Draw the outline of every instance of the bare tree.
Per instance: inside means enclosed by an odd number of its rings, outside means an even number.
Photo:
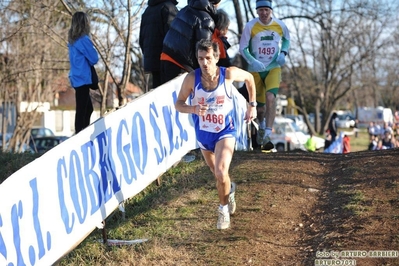
[[[34,110],[44,102],[52,102],[58,89],[53,80],[60,76],[66,77],[69,70],[69,65],[67,45],[67,32],[69,28],[72,13],[78,10],[84,10],[91,16],[93,24],[93,39],[101,58],[100,63],[97,67],[102,82],[100,88],[101,113],[105,113],[107,94],[109,85],[113,84],[111,91],[115,88],[115,93],[119,100],[119,105],[124,105],[126,96],[126,89],[128,82],[144,83],[144,75],[139,71],[134,71],[132,76],[132,63],[136,64],[135,68],[141,68],[141,56],[136,33],[139,28],[141,12],[146,1],[103,0],[101,4],[97,1],[55,1],[47,0],[34,2],[22,0],[0,3],[0,20],[2,24],[0,39],[1,46],[0,51],[0,80],[2,87],[0,97],[3,107],[10,103],[16,107],[17,115],[17,123],[8,149],[16,151],[21,150],[22,144],[27,143],[30,136],[30,129],[41,116]],[[26,113],[21,108],[21,102],[38,103]],[[7,132],[7,113],[2,111],[2,133]]]
[[[96,48],[100,55],[104,71],[99,71],[103,78],[100,78],[103,82],[100,88],[101,100],[101,114],[105,114],[106,108],[105,104],[107,98],[108,86],[112,90],[113,86],[109,86],[109,81],[116,86],[115,96],[119,99],[119,107],[126,103],[126,89],[129,82],[143,83],[145,79],[144,74],[138,73],[140,75],[131,76],[132,66],[132,62],[137,62],[141,68],[141,53],[138,45],[133,45],[138,43],[135,32],[139,32],[141,13],[147,1],[141,0],[136,1],[134,0],[103,0],[99,9],[98,4],[90,6],[88,5],[84,8],[91,18],[92,24],[92,38]],[[64,0],[60,0],[70,14],[81,8],[80,4],[76,2],[76,6],[69,4]]]
[[[322,113],[322,126],[316,122],[316,132],[323,133],[330,115],[336,107],[341,107],[351,95],[351,91],[364,87],[360,78],[362,69],[369,68],[383,50],[388,48],[387,33],[393,10],[389,2],[383,4],[379,1],[359,1],[355,0],[339,1],[283,1],[278,2],[279,6],[275,8],[280,14],[280,18],[284,19],[289,26],[292,38],[291,43],[289,74],[284,76],[296,97],[298,108],[307,118],[308,110],[314,111],[317,120]],[[311,124],[311,131],[315,132]]]
[[[13,103],[15,106],[17,123],[12,137],[9,143],[8,149],[14,151],[21,151],[24,143],[28,142],[30,135],[30,129],[38,118],[38,113],[34,111],[41,103],[53,100],[54,92],[58,89],[53,87],[51,81],[53,77],[65,71],[66,54],[64,49],[59,45],[62,43],[61,35],[65,29],[64,25],[65,21],[55,10],[59,10],[59,3],[53,1],[47,0],[33,3],[30,1],[12,1],[2,4],[1,8],[2,32],[2,48],[3,58],[7,59],[3,61],[0,81],[5,89],[1,99],[3,103]],[[23,112],[21,102],[39,103],[31,108],[30,112]],[[3,133],[7,132],[7,128],[3,125]],[[8,115],[3,112],[3,116]]]
[[[355,109],[359,106],[371,106],[381,105],[394,107],[398,103],[385,95],[394,95],[397,82],[392,66],[396,64],[396,56],[388,56],[398,51],[395,39],[397,24],[398,3],[386,0],[380,1],[372,0],[368,1],[354,0],[341,1],[337,0],[324,0],[302,1],[280,0],[273,2],[273,10],[274,16],[284,21],[290,29],[291,35],[291,48],[289,58],[289,62],[283,70],[283,80],[291,91],[289,96],[295,97],[298,111],[304,114],[305,120],[313,133],[323,133],[330,115],[335,109],[342,108]],[[252,1],[248,0],[242,0],[242,7],[246,21],[254,17]],[[316,123],[311,125],[308,118],[308,112],[314,112]],[[391,57],[390,63],[385,62]],[[235,0],[234,5],[239,5]]]

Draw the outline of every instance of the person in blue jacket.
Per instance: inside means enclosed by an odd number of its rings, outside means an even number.
[[[72,22],[68,34],[68,45],[70,65],[69,79],[72,87],[75,89],[76,109],[75,120],[75,135],[90,124],[90,118],[93,111],[93,106],[90,95],[90,89],[98,89],[98,83],[93,84],[92,77],[91,67],[97,63],[99,58],[96,50],[89,36],[90,32],[90,23],[88,15],[83,12],[76,12],[72,17]]]

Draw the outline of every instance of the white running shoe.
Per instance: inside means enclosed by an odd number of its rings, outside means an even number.
[[[218,218],[217,225],[217,229],[223,230],[224,229],[228,229],[230,226],[230,215],[229,213],[225,213],[221,210],[219,208],[218,213]]]
[[[236,210],[236,203],[235,198],[236,184],[233,182],[231,182],[231,188],[228,200],[228,204],[229,214],[234,214]]]

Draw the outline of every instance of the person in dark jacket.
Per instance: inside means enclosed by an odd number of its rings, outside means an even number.
[[[197,42],[202,39],[211,39],[215,28],[216,8],[220,1],[221,0],[190,0],[187,6],[180,10],[171,24],[170,28],[164,39],[161,57],[161,77],[162,83],[168,82],[182,73],[186,72],[190,72],[199,67],[195,51]]]
[[[179,3],[175,0],[148,0],[148,6],[142,15],[139,38],[139,44],[143,53],[144,63],[144,72],[152,74],[152,88],[156,88],[162,84],[161,80],[160,59],[163,45],[163,41],[170,27],[171,23],[179,11],[176,6]]]
[[[338,116],[337,113],[334,112],[331,117],[328,125],[328,129],[329,133],[331,136],[331,144],[335,141],[337,134],[337,129],[336,120]]]

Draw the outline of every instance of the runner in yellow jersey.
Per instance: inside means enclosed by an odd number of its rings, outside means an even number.
[[[272,150],[274,146],[270,139],[270,137],[276,113],[276,97],[281,80],[281,68],[285,63],[285,57],[288,53],[290,45],[290,36],[289,31],[285,24],[280,20],[272,17],[272,2],[265,0],[258,0],[256,3],[256,9],[258,17],[248,22],[245,27],[240,42],[240,53],[249,64],[248,69],[254,77],[256,85],[257,115],[259,123],[259,128],[257,136],[257,142],[265,150]]]

